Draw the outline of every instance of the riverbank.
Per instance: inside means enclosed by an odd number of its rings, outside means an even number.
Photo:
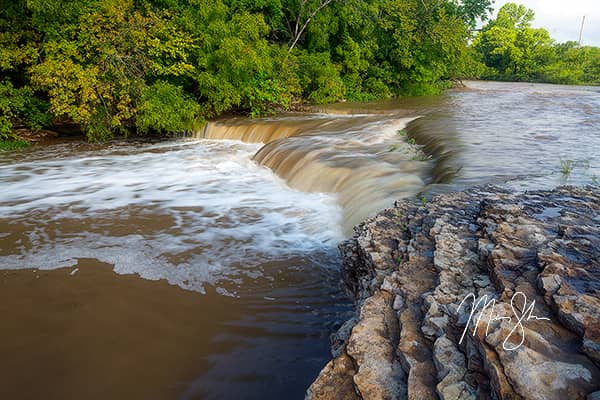
[[[600,226],[600,190],[596,188],[561,187],[551,191],[535,191],[516,194],[492,186],[438,196],[424,204],[414,200],[403,200],[356,227],[354,237],[340,244],[345,285],[356,302],[356,315],[335,334],[333,357],[307,392],[307,399],[474,399],[480,398],[581,399],[600,389]],[[497,300],[485,310],[481,303],[470,320],[473,299]],[[480,315],[481,323],[475,334],[473,327]],[[516,318],[530,317],[519,325]]]
[[[195,138],[114,140],[92,144],[77,136],[61,137],[21,151],[0,153],[0,183],[4,191],[0,203],[0,274],[7,273],[3,314],[7,320],[2,353],[8,361],[0,365],[7,383],[0,391],[0,397],[15,398],[63,397],[67,389],[77,397],[189,398],[229,398],[300,399],[330,358],[330,337],[355,311],[339,284],[341,264],[337,245],[356,224],[403,199],[412,198],[415,209],[422,207],[421,193],[452,193],[495,181],[517,192],[521,188],[549,189],[566,183],[580,186],[597,182],[600,120],[597,113],[600,97],[594,88],[469,82],[469,88],[432,96],[373,103],[338,104],[312,113],[252,119],[234,118],[212,123]],[[414,366],[395,388],[408,390],[416,373]],[[361,352],[390,349],[383,338]],[[434,393],[438,381],[435,363],[431,362],[431,387]],[[339,334],[336,357],[342,352],[345,334]],[[392,323],[398,318],[392,314],[390,330],[407,335]],[[347,389],[355,394],[352,372]],[[404,237],[390,231],[394,242]],[[436,278],[434,266],[424,270]],[[379,302],[370,309],[377,315]],[[344,358],[352,367],[354,358]],[[37,385],[28,385],[33,376]]]

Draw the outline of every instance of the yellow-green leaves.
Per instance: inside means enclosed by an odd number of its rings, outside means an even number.
[[[168,83],[160,81],[145,89],[141,98],[137,118],[137,128],[142,132],[146,132],[153,131],[165,133],[177,133],[190,132],[202,125],[203,120],[199,115],[200,107],[195,101],[185,94],[182,88]]]
[[[384,98],[394,95],[435,93],[444,83],[460,74],[469,35],[468,26],[476,18],[484,16],[491,0],[302,0],[17,0],[0,9],[0,70],[15,89],[27,91],[29,99],[38,99],[42,112],[48,107],[55,120],[79,123],[91,140],[103,140],[117,133],[144,132],[172,133],[189,131],[203,120],[230,111],[244,111],[256,116],[287,109],[301,101],[317,103]],[[13,107],[0,118],[4,128],[16,120],[37,127],[42,119],[15,112]],[[539,42],[539,35],[523,36],[522,41]]]

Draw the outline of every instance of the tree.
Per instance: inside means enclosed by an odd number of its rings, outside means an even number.
[[[168,16],[150,12],[144,15],[134,10],[132,3],[119,2],[114,5],[109,4],[81,15],[75,29],[66,29],[62,37],[49,41],[41,46],[43,56],[41,61],[30,69],[32,83],[37,90],[46,91],[50,102],[50,109],[56,117],[69,119],[81,125],[91,140],[102,140],[110,137],[116,132],[126,133],[134,126],[138,102],[143,93],[148,80],[167,77],[177,77],[194,69],[187,61],[187,53],[193,42],[172,24]]]
[[[493,6],[494,0],[464,0],[460,1],[449,1],[445,2],[444,6],[449,14],[460,17],[467,25],[470,29],[474,29],[478,21],[483,21],[487,20],[489,14],[493,11]]]
[[[289,14],[286,19],[290,35],[290,39],[288,52],[291,52],[294,48],[310,23],[314,19],[316,15],[326,7],[337,0],[300,0],[297,2],[289,2],[291,3],[289,8],[287,8]]]
[[[497,18],[489,22],[475,38],[473,45],[481,54],[486,65],[494,70],[497,75],[503,79],[522,80],[535,80],[540,67],[548,62],[552,55],[553,42],[548,32],[542,28],[530,28],[534,17],[533,11],[514,3],[507,3],[499,11]]]
[[[230,111],[242,111],[257,116],[288,108],[299,102],[323,103],[343,100],[370,100],[400,95],[437,93],[464,70],[471,28],[476,20],[486,18],[490,0],[125,0],[15,0],[0,9],[0,91],[0,132],[11,132],[14,125],[24,125],[36,129],[48,124],[65,122],[78,124],[91,140],[103,140],[119,134],[158,132],[164,134],[191,130],[207,118],[213,118]]]

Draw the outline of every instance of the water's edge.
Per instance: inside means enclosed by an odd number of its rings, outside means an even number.
[[[437,196],[425,205],[409,200],[400,201],[356,227],[354,237],[341,243],[344,283],[355,300],[356,314],[338,332],[332,348],[333,358],[323,369],[307,393],[306,399],[334,399],[401,398],[442,399],[508,398],[581,399],[600,389],[600,292],[597,277],[600,272],[600,223],[600,188],[563,187],[550,191],[535,191],[517,194],[492,186]],[[486,296],[497,301],[489,315],[480,308],[484,327],[493,316],[519,317],[511,309],[511,301],[521,310],[535,302],[532,314],[548,320],[524,321],[522,334],[511,335],[515,321],[497,320],[473,334],[461,335],[469,323],[470,302],[462,308],[462,301],[471,295],[476,299]]]
[[[66,387],[83,396],[99,374],[119,375],[111,394],[161,392],[164,398],[183,393],[183,398],[224,398],[241,392],[264,399],[303,394],[329,355],[329,335],[333,331],[333,357],[308,391],[308,397],[452,398],[453,394],[527,398],[540,381],[558,381],[564,398],[577,398],[597,388],[589,384],[597,379],[597,327],[584,324],[600,320],[585,303],[569,304],[574,292],[593,303],[597,283],[584,281],[578,263],[598,259],[598,220],[585,213],[596,206],[597,190],[572,188],[518,195],[522,189],[540,190],[566,184],[597,184],[600,174],[599,93],[590,89],[473,82],[472,87],[433,98],[399,99],[389,102],[324,106],[316,113],[290,113],[271,118],[228,118],[210,122],[195,137],[164,141],[128,141],[94,144],[73,142],[0,155],[0,186],[6,188],[0,201],[0,280],[9,290],[0,291],[0,309],[11,325],[0,336],[0,353],[16,360],[32,359],[38,369],[51,371],[38,389],[59,391]],[[524,290],[551,317],[552,329],[537,322],[521,357],[537,358],[527,347],[533,343],[545,372],[501,354],[496,340],[505,333],[500,325],[493,336],[458,343],[457,297],[466,290],[498,296],[503,310],[515,289]],[[162,369],[123,363],[108,369],[112,345],[92,346],[106,326],[122,324],[138,328],[114,329],[124,349],[129,341],[141,344],[147,360],[165,358]],[[10,398],[28,388],[26,369],[8,362],[0,370],[12,384],[0,389],[0,397]],[[178,343],[177,336],[186,338],[181,351],[168,351],[167,346],[153,346],[146,324],[170,326],[160,343]],[[98,319],[89,321],[81,312],[64,312],[64,301],[77,307],[89,303]],[[18,298],[38,299],[48,296],[22,318]],[[340,270],[356,307],[354,317],[338,328],[353,311],[339,283]],[[163,306],[147,308],[154,289],[170,297]],[[131,377],[151,373],[153,386],[139,387]],[[61,370],[53,369],[53,349],[63,348]],[[121,296],[132,301],[127,308],[111,311]],[[561,308],[581,307],[582,313],[562,312]],[[478,187],[491,181],[504,189]],[[49,284],[66,292],[40,290]],[[10,346],[15,336],[22,341],[22,347]],[[120,284],[109,272],[125,275]],[[516,378],[504,370],[520,370]],[[592,287],[592,295],[577,291]],[[203,324],[213,327],[200,335]],[[180,305],[187,313],[173,312]]]

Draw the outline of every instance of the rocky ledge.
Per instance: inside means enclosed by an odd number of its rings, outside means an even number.
[[[440,195],[428,202],[402,201],[355,228],[355,236],[340,246],[344,261],[344,282],[356,301],[356,316],[341,327],[333,339],[333,357],[307,391],[307,399],[505,399],[600,399],[600,189],[563,187],[550,191],[535,191],[517,194],[490,186],[457,193]]]

